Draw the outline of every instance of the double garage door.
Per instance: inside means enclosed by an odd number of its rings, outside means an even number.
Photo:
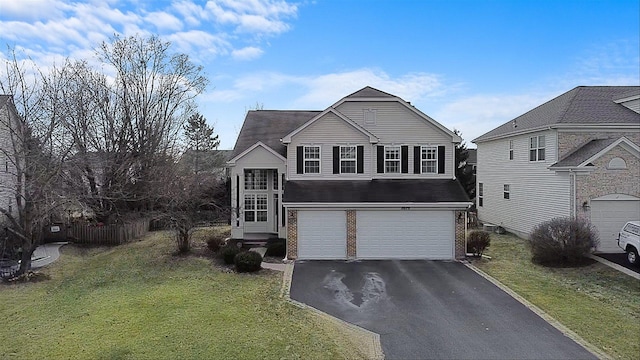
[[[356,259],[454,259],[454,218],[453,211],[414,210],[410,211],[390,210],[356,210]],[[346,211],[299,210],[297,228],[298,242],[298,259],[347,259],[347,226]]]

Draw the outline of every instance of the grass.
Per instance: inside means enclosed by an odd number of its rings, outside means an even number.
[[[526,246],[525,241],[510,234],[502,235],[492,234],[491,245],[484,253],[493,259],[474,260],[473,264],[505,285],[541,309],[590,343],[616,359],[638,359],[640,352],[640,281],[597,262],[585,266],[572,268],[546,267],[534,264],[530,260],[530,253]]]
[[[42,271],[50,278],[44,281],[0,286],[0,316],[3,320],[0,329],[0,359],[235,359],[297,359],[362,358],[357,345],[335,325],[289,303],[280,297],[282,274],[266,270],[253,274],[226,273],[213,266],[211,259],[203,256],[172,256],[175,245],[168,232],[154,232],[139,242],[111,248],[85,248],[68,245],[62,248],[62,258]],[[200,238],[206,238],[207,233],[194,234],[196,249]]]

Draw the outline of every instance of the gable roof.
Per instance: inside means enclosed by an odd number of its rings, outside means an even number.
[[[595,160],[617,146],[622,145],[631,150],[637,157],[640,156],[640,148],[624,136],[619,138],[593,139],[577,149],[562,159],[549,167],[551,169],[574,168],[586,166],[591,162]]]
[[[320,119],[325,115],[329,113],[333,114],[346,123],[365,136],[369,137],[369,141],[372,143],[378,142],[378,138],[370,132],[347,117],[336,110],[334,108],[330,107],[307,122],[282,138],[282,142],[286,144],[291,143],[291,138],[300,132]]]
[[[351,94],[346,96],[345,98],[395,98],[396,96],[382,91],[369,86],[367,86]]]
[[[468,157],[466,162],[468,163],[466,164],[477,164],[477,149],[467,149]]]
[[[616,125],[629,126],[640,125],[640,114],[614,101],[627,97],[635,92],[640,91],[640,86],[579,86],[543,104],[488,132],[473,140],[473,142],[481,142],[534,130],[550,127],[567,127],[579,125],[594,126]]]
[[[286,146],[281,143],[280,139],[320,113],[320,111],[292,111],[270,110],[251,110],[247,114],[230,158],[234,158],[255,144],[259,141],[282,156],[286,158]]]

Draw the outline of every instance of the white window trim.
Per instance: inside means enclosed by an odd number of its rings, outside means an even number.
[[[503,199],[510,200],[510,184],[504,184],[503,187]]]
[[[318,175],[322,173],[322,164],[321,166],[322,153],[321,146],[317,145],[307,145],[303,146],[303,173],[306,174],[316,174]],[[307,154],[306,149],[310,148],[317,148],[318,150],[318,159],[312,158],[307,159]],[[313,162],[317,161],[318,163],[318,170],[317,174],[316,172],[310,173],[312,172],[307,172],[307,162]]]
[[[339,170],[340,174],[355,174],[357,173],[358,161],[357,163],[358,158],[357,153],[357,146],[355,145],[343,145],[339,146],[339,156],[340,168]],[[354,150],[355,157],[353,158],[349,158],[343,159],[342,154],[343,156],[343,151],[342,153],[343,148],[350,148]],[[342,166],[343,162],[347,163],[348,162],[353,162],[354,166],[354,171],[352,172],[343,172],[342,170]]]
[[[534,162],[545,161],[546,159],[546,136],[544,135],[536,135],[538,136],[533,136],[529,138],[529,160],[530,162]],[[545,155],[544,159],[540,159],[540,150],[544,150]],[[531,151],[535,151],[535,160],[531,160]],[[543,146],[540,146],[540,137],[543,137],[545,141],[544,142]],[[535,137],[536,141],[536,147],[532,147],[532,141]]]
[[[509,140],[509,160],[514,160],[514,153],[513,140]]]
[[[421,150],[420,153],[421,159],[420,168],[421,174],[437,174],[438,172],[438,147],[436,146],[421,146]],[[426,157],[427,153],[423,151],[428,150],[429,150],[429,149],[434,151],[435,157],[432,159],[427,159]],[[433,172],[424,171],[427,167],[428,162],[432,162],[435,164]]]
[[[268,212],[269,204],[269,198],[267,193],[245,193],[244,196],[244,218],[243,216],[245,222],[254,223],[263,223],[268,222],[269,210]],[[266,201],[264,209],[258,207],[258,197],[263,197]],[[265,220],[258,220],[258,212],[265,212],[266,216]],[[246,213],[253,213],[253,220],[246,220]],[[246,205],[247,203],[247,199],[250,199],[252,205],[252,209],[248,209]]]
[[[244,176],[244,190],[247,191],[264,191],[268,190],[269,186],[268,185],[268,175],[267,170],[263,169],[249,169],[245,171]],[[252,188],[247,188],[247,174],[253,172],[264,173],[265,179],[265,183],[264,181],[265,187],[263,188],[258,188],[255,186],[259,183],[256,181],[257,177],[256,175],[255,175],[251,177],[251,182]]]
[[[484,188],[483,183],[478,183],[478,207],[483,207],[484,193]]]
[[[401,165],[402,157],[402,147],[399,145],[385,145],[384,148],[384,173],[387,174],[400,174],[402,170],[401,168],[402,164]],[[398,171],[396,172],[391,172],[387,171],[387,162],[397,162],[398,166],[397,167]],[[388,148],[389,150],[393,149],[393,150],[397,149],[398,153],[398,159],[388,159],[387,156],[387,152]]]

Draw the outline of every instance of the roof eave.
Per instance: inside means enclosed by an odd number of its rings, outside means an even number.
[[[283,206],[291,208],[326,208],[330,207],[335,208],[400,208],[403,210],[410,210],[410,208],[417,208],[452,209],[465,209],[472,205],[472,202],[354,202],[328,202],[324,203],[312,202],[283,202]]]

